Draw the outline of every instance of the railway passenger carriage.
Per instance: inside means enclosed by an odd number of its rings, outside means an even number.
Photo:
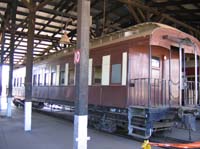
[[[183,66],[180,62],[184,62],[181,54],[185,56],[187,53],[194,54],[194,49],[196,50],[196,54],[200,54],[200,48],[198,40],[191,36],[176,29],[163,24],[153,23],[143,23],[105,36],[91,41],[90,48],[88,81],[89,89],[89,115],[95,126],[104,130],[113,131],[118,127],[124,127],[128,128],[129,134],[138,137],[142,137],[146,138],[150,137],[153,131],[169,129],[175,116],[171,112],[175,109],[171,108],[182,106],[183,102],[194,106],[197,102],[194,96],[191,100],[187,97],[182,98],[180,94],[185,91],[180,82],[186,76],[180,77],[180,72],[182,75]],[[73,105],[75,97],[75,70],[73,47],[36,60],[33,69],[33,82],[32,97],[34,102],[39,105],[44,105],[41,103],[68,104]],[[14,90],[15,102],[19,99],[23,99],[24,95],[23,83],[24,77],[21,72],[26,70],[22,68],[14,70]],[[180,53],[180,48],[182,52]]]

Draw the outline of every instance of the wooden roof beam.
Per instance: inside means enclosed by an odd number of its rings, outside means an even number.
[[[50,36],[53,37],[57,34],[61,32],[60,31],[64,28],[66,28],[66,25],[70,25],[69,24],[69,23],[72,24],[71,20],[70,22],[68,22],[68,24],[66,24],[65,25],[63,28],[58,28],[60,29],[56,32],[52,34],[54,35]],[[64,13],[66,13],[73,9],[75,7],[75,3],[74,3],[67,9],[66,9]],[[43,52],[43,56],[46,52],[49,52],[52,48],[53,46],[52,45],[50,46]],[[59,41],[56,42],[54,41],[51,42],[54,43],[53,45],[55,45],[55,43],[58,43]],[[64,4],[61,8],[61,9],[64,8],[65,8],[65,6]],[[55,18],[57,15],[54,15]],[[65,4],[67,4],[66,2]],[[63,22],[62,21],[62,23],[63,23]],[[72,29],[72,31],[73,31],[73,30]]]
[[[50,25],[51,24],[46,24],[46,28],[47,27],[58,29],[60,28],[60,26]],[[35,25],[44,26],[44,24],[43,23],[35,22]],[[16,21],[21,21],[19,22],[23,21],[25,19],[22,19],[16,18]],[[23,25],[17,25],[17,27],[23,27]],[[20,23],[20,24],[21,24],[22,23]]]
[[[37,34],[38,34],[45,29],[45,27],[51,23],[57,16],[55,13],[54,16],[48,20],[48,22],[44,24],[42,28]],[[63,6],[66,4],[66,0],[64,4],[63,5],[63,1],[62,1],[56,6],[55,7],[53,10],[55,10],[59,8],[61,6],[60,10],[65,7]],[[60,30],[60,27],[59,28]]]
[[[195,32],[199,35],[200,35],[200,31],[197,29],[187,24],[172,17],[166,14],[162,13],[161,13],[155,9],[141,3],[135,1],[125,0],[117,0],[119,1],[126,4],[130,4],[134,7],[135,7],[139,8],[138,7],[142,9],[150,12],[156,15],[159,15],[170,21],[179,25],[183,27],[193,31],[194,32]]]
[[[132,14],[133,17],[136,22],[137,23],[141,23],[141,21],[138,16],[136,12],[132,6],[133,5],[127,4],[128,12],[129,10],[130,14]]]
[[[44,35],[35,35],[35,39],[42,39],[44,41],[50,41],[54,40],[55,41],[59,41],[59,38],[55,37],[48,36]],[[19,35],[17,36],[21,35],[21,37],[27,37],[27,33],[26,32],[22,32],[16,31],[16,35]],[[6,31],[6,33],[10,33],[10,31]]]
[[[44,1],[39,4],[39,5],[35,7],[35,11],[38,11],[39,10],[52,1],[53,0],[44,0]]]
[[[25,6],[26,7],[29,9],[32,9],[30,3],[26,0],[21,0],[21,1]]]
[[[136,8],[141,17],[140,17],[144,23],[145,20],[146,22],[146,20],[145,16],[143,12],[140,8]]]
[[[151,2],[150,6],[153,7],[162,7],[171,6],[175,6],[187,4],[195,3],[198,1],[196,0],[184,0],[176,1],[176,2],[168,0],[167,2],[158,3],[154,2]]]

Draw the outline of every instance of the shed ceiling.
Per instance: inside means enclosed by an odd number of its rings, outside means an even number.
[[[125,0],[91,0],[91,7],[92,25],[90,31],[90,38],[92,39],[139,23],[148,22],[157,22],[167,24],[177,28],[194,36],[200,40],[200,0]],[[63,49],[76,43],[77,35],[76,31],[77,21],[77,0],[35,0],[37,5],[44,3],[46,4],[36,12],[35,27],[34,54],[33,52],[35,58],[54,53]],[[16,17],[16,25],[14,61],[15,66],[17,66],[25,63],[27,48],[27,43],[28,19],[29,10],[23,2],[27,0],[19,0],[18,3]],[[10,41],[10,14],[12,11],[10,8],[12,0],[0,0],[0,30],[5,29],[4,63],[9,63]],[[71,43],[65,46],[59,44],[60,37],[62,36],[64,29],[68,33]]]

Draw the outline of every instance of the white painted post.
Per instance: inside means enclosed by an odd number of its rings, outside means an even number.
[[[9,97],[8,95],[7,100],[7,117],[11,117],[12,115],[12,109],[11,105],[12,101],[12,97]]]
[[[32,115],[32,102],[25,102],[25,106],[24,113],[25,117],[24,118],[24,130],[27,131],[31,131],[31,127]]]
[[[78,0],[78,19],[77,24],[78,22],[77,29],[77,49],[80,50],[80,57],[79,61],[76,61],[75,66],[76,70],[75,71],[76,76],[75,85],[75,92],[76,90],[75,97],[75,102],[74,123],[74,144],[73,148],[76,149],[87,149],[87,143],[88,139],[87,135],[88,115],[88,72],[89,52],[89,28],[90,8],[90,0]]]
[[[76,138],[75,142],[74,143],[74,149],[87,149],[87,141],[90,140],[90,136],[89,138],[87,134],[88,116],[86,115],[75,115],[74,118],[74,125],[78,126],[76,127],[74,127],[74,138]]]

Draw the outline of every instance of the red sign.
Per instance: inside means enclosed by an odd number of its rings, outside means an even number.
[[[76,64],[80,62],[80,50],[76,50],[74,53],[74,64]]]

